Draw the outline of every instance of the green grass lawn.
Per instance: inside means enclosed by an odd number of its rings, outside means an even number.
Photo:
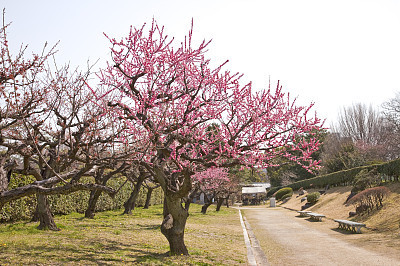
[[[192,204],[185,234],[185,242],[189,250],[190,256],[168,256],[169,245],[167,241],[160,231],[160,226],[162,219],[162,206],[152,206],[147,211],[137,207],[132,215],[121,215],[122,210],[97,213],[94,219],[84,219],[82,214],[75,213],[54,218],[61,231],[57,232],[49,231],[41,231],[36,229],[37,223],[23,222],[8,224],[0,224],[0,265],[14,264],[27,265],[51,265],[58,264],[104,265],[133,264],[158,265],[237,265],[246,263],[246,251],[237,210],[230,208],[224,208],[219,212],[215,212],[215,207],[211,206],[206,215],[200,214],[200,205]]]

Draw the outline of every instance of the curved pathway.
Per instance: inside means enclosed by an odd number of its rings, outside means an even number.
[[[264,208],[240,208],[243,214],[256,232],[257,237],[261,243],[272,243],[277,244],[284,250],[283,254],[269,254],[268,250],[268,246],[262,246],[265,252],[270,255],[272,259],[267,255],[271,265],[274,265],[275,256],[279,257],[279,264],[283,263],[286,265],[299,265],[303,264],[312,265],[400,265],[400,261],[356,246],[334,236],[340,233],[330,230],[333,232],[324,232],[316,229],[311,226],[312,222],[308,221],[303,218],[298,218],[288,211],[280,208]]]

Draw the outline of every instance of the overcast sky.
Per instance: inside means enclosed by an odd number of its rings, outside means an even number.
[[[280,80],[284,90],[288,92],[302,104],[314,102],[316,111],[319,117],[327,119],[326,127],[335,121],[340,108],[360,102],[378,107],[385,101],[394,97],[396,92],[400,92],[400,0],[337,0],[333,1],[319,0],[219,0],[186,1],[170,0],[125,0],[88,0],[51,1],[31,0],[0,0],[1,6],[6,8],[6,22],[13,22],[9,30],[9,40],[13,49],[21,43],[28,44],[31,50],[40,51],[46,41],[52,45],[59,41],[57,60],[60,63],[70,62],[72,66],[86,66],[87,59],[93,63],[99,58],[98,68],[102,66],[109,57],[109,45],[103,33],[119,38],[127,35],[130,25],[140,27],[145,22],[150,23],[153,17],[166,28],[167,33],[180,42],[188,31],[193,17],[195,41],[212,39],[208,55],[215,64],[229,60],[228,68],[232,71],[243,73],[246,81],[253,81],[254,88],[266,88],[270,77],[273,85]]]

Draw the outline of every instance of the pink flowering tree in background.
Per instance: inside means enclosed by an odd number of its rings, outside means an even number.
[[[321,121],[314,115],[310,114],[311,105],[306,107],[298,106],[282,90],[281,86],[254,91],[251,84],[240,85],[241,75],[223,69],[226,63],[213,68],[205,56],[209,42],[203,41],[196,47],[192,42],[192,29],[179,45],[174,45],[173,40],[166,35],[163,29],[154,20],[147,31],[144,26],[140,28],[132,28],[126,38],[119,40],[108,37],[111,44],[112,62],[98,74],[103,88],[107,88],[106,92],[95,92],[98,102],[111,92],[118,99],[108,103],[115,117],[124,121],[127,125],[129,134],[137,143],[135,156],[131,158],[145,168],[160,184],[165,194],[164,209],[164,219],[160,229],[170,243],[170,254],[189,254],[184,242],[184,231],[188,213],[182,204],[182,199],[186,198],[192,187],[192,175],[198,171],[210,167],[228,167],[236,165],[269,167],[272,159],[278,156],[282,156],[303,166],[311,171],[318,167],[318,162],[312,160],[311,154],[318,149],[319,142],[313,138],[301,141],[294,141],[298,137],[321,127]],[[212,133],[208,130],[211,125],[216,125]]]
[[[206,213],[208,207],[212,204],[213,200],[217,198],[219,193],[224,193],[224,187],[228,187],[230,180],[228,170],[227,168],[217,167],[212,167],[200,172],[195,173],[192,177],[193,181],[193,186],[195,187],[204,194],[206,201],[202,208],[201,212],[204,214]]]

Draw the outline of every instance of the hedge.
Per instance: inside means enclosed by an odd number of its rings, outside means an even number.
[[[353,168],[332,173],[324,175],[317,176],[306,180],[302,180],[288,185],[285,187],[290,187],[294,190],[298,190],[302,187],[306,189],[311,187],[316,188],[323,188],[328,185],[330,186],[351,185],[355,177],[361,170],[366,169],[369,171],[376,168],[378,173],[380,174],[383,181],[399,181],[400,171],[400,159],[395,160],[380,164],[375,164]],[[266,196],[270,196],[282,187],[272,187]]]
[[[293,189],[289,187],[284,187],[286,188],[283,188],[277,191],[275,195],[276,199],[276,200],[280,200],[284,198],[285,196],[287,197],[289,197],[285,195],[287,195],[292,196],[293,194]]]
[[[48,198],[51,210],[53,214],[68,214],[73,212],[84,213],[87,207],[90,194],[90,191],[79,191],[65,195],[49,195]],[[36,207],[36,195],[24,197],[14,201],[6,203],[0,211],[0,222],[6,222],[31,219]],[[96,211],[116,210],[123,208],[123,205],[129,197],[132,190],[130,182],[127,182],[121,189],[117,195],[113,198],[104,193],[101,194],[96,206]],[[13,175],[8,188],[11,189],[32,183],[36,180],[32,176],[18,175]],[[163,203],[163,195],[161,187],[153,190],[151,202],[152,205]],[[106,184],[109,186],[117,189],[127,180],[123,177],[112,179]],[[138,206],[144,206],[146,198],[147,189],[142,187],[136,202]],[[94,182],[87,176],[83,181],[88,182]]]

